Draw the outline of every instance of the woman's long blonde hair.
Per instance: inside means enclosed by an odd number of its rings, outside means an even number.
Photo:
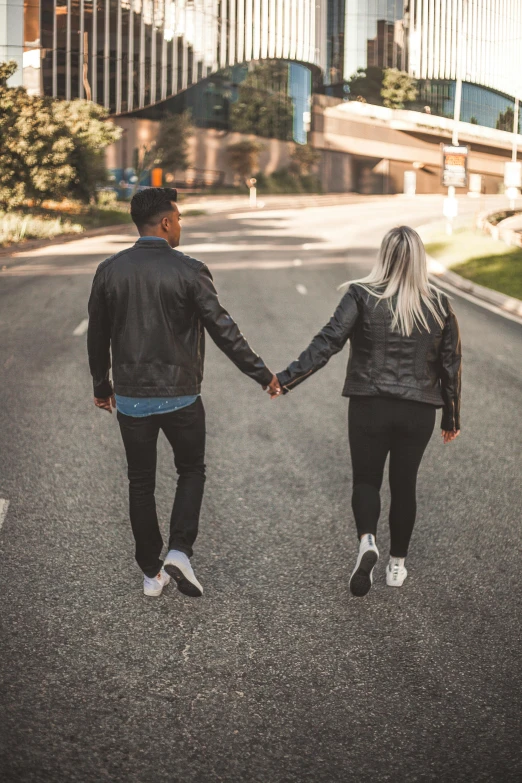
[[[443,328],[445,311],[441,301],[441,292],[429,283],[425,249],[422,240],[416,231],[407,226],[400,226],[390,230],[385,236],[381,245],[377,263],[367,277],[345,283],[342,287],[356,282],[379,301],[387,299],[392,315],[392,328],[406,336],[410,336],[415,327],[430,330],[426,317],[426,309],[432,314],[438,325]]]

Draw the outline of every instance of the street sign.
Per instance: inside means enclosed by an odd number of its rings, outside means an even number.
[[[458,146],[441,144],[442,154],[442,185],[445,187],[456,187],[463,188],[467,187],[467,178],[468,146]]]
[[[520,189],[522,186],[522,163],[514,161],[505,163],[504,176],[504,184],[506,189],[511,188],[515,188]]]

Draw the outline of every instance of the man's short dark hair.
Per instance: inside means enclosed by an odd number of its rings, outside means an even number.
[[[174,188],[165,188],[155,187],[145,189],[136,193],[132,198],[130,210],[132,219],[139,230],[146,226],[157,225],[165,214],[172,211],[172,202],[177,202],[177,190]]]

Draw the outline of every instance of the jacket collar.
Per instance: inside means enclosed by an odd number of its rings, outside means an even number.
[[[136,245],[146,248],[151,247],[170,247],[166,239],[158,237],[141,237],[137,240]]]

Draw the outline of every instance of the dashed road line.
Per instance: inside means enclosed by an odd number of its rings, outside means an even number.
[[[0,499],[0,531],[1,529],[6,517],[9,505],[9,501],[5,499]]]
[[[302,284],[298,284],[296,285],[296,289],[300,294],[304,295],[307,295],[308,292],[306,286]]]
[[[87,331],[88,327],[88,320],[87,318],[82,320],[78,326],[74,329],[73,334],[75,336],[80,336],[84,335]]]

